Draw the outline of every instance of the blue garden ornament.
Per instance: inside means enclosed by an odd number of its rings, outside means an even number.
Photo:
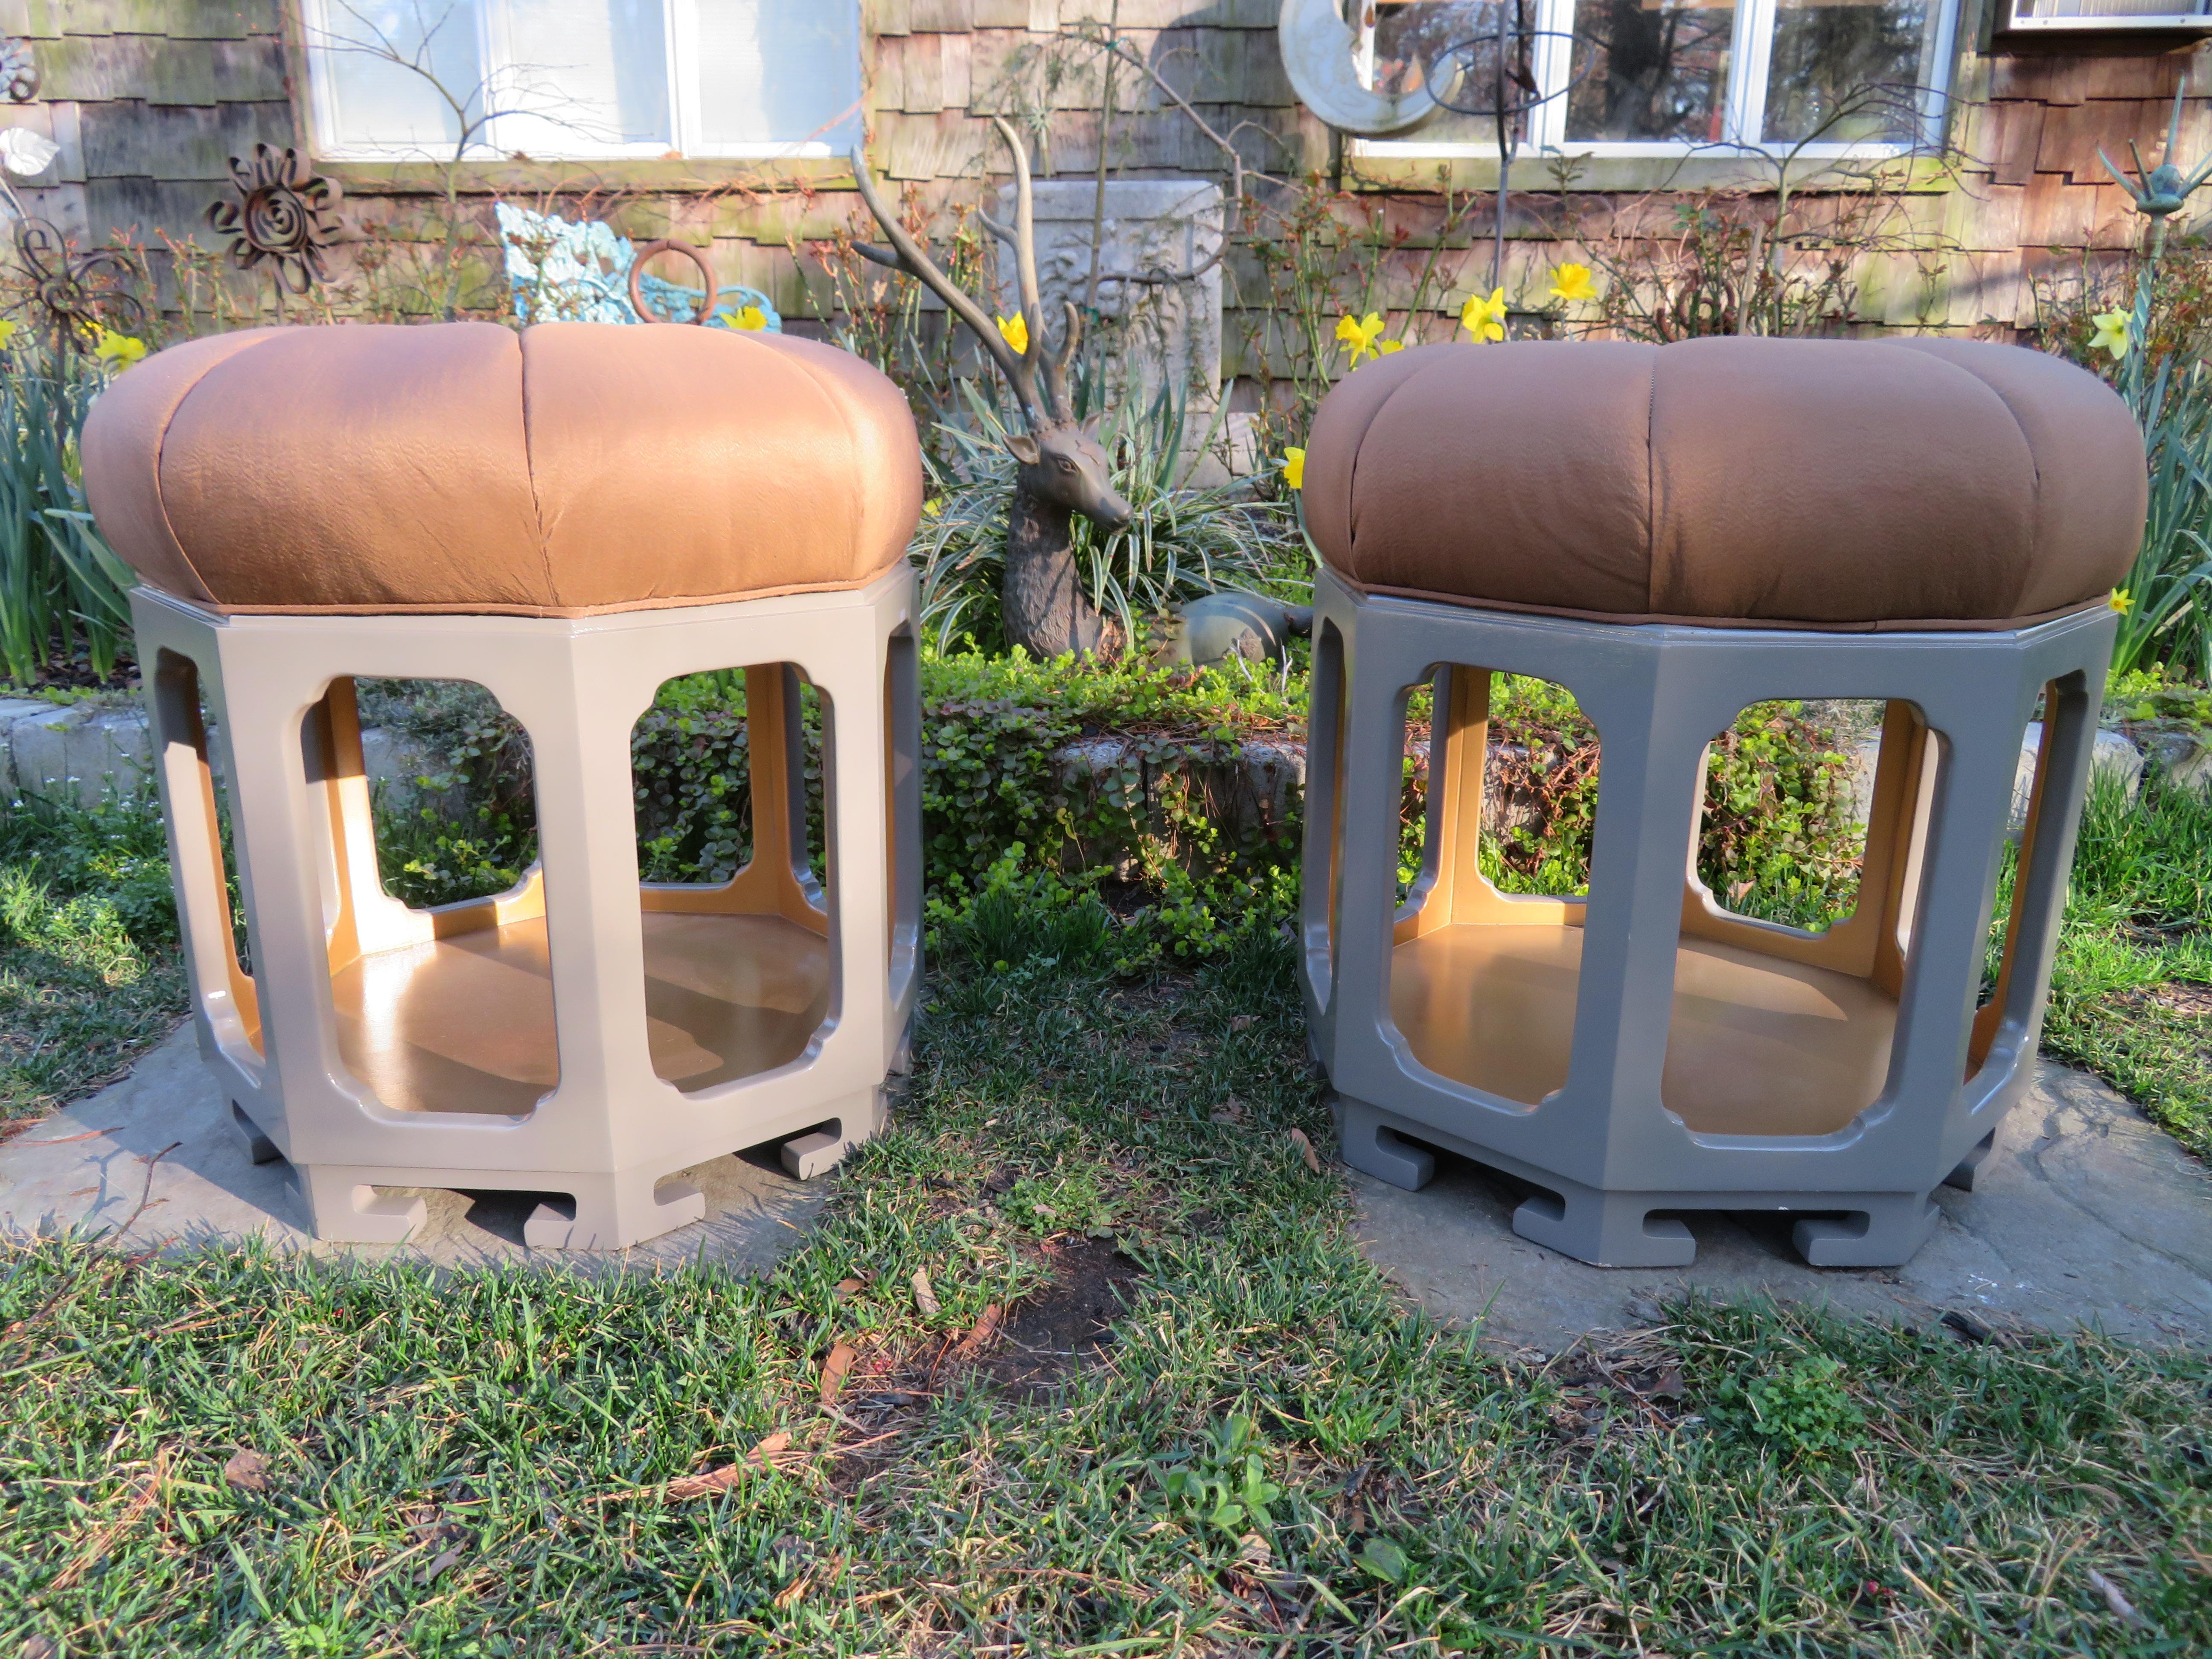
[[[500,202],[495,208],[505,251],[505,267],[519,315],[526,324],[568,320],[629,325],[642,321],[629,302],[629,281],[635,258],[635,246],[602,222],[575,222]],[[756,309],[765,331],[781,332],[782,319],[766,295],[741,285],[719,288],[710,324],[738,328],[748,308]],[[638,286],[645,304],[662,318],[677,322],[695,317],[706,291],[640,272]]]

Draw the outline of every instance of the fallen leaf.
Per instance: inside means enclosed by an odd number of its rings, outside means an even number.
[[[261,1454],[252,1449],[240,1449],[234,1454],[224,1465],[222,1474],[228,1485],[250,1492],[260,1492],[269,1491],[270,1485],[268,1460]]]
[[[856,1352],[848,1344],[840,1341],[834,1345],[822,1368],[819,1393],[820,1403],[826,1408],[833,1404],[845,1378],[854,1361]]]
[[[842,1300],[850,1299],[864,1287],[864,1282],[857,1278],[848,1278],[839,1282],[835,1287],[835,1294]]]
[[[1240,1031],[1248,1029],[1256,1022],[1256,1016],[1249,1013],[1234,1016],[1229,1023],[1230,1028],[1232,1031]]]
[[[1322,1173],[1322,1166],[1316,1149],[1303,1130],[1294,1128],[1290,1133],[1291,1138],[1311,1172],[1318,1176]]]
[[[56,1659],[59,1650],[50,1638],[43,1635],[35,1634],[25,1638],[21,1650],[21,1659]]]
[[[1401,1548],[1377,1534],[1367,1539],[1357,1559],[1358,1565],[1377,1578],[1395,1584],[1403,1580],[1411,1565]]]
[[[1234,1125],[1241,1122],[1245,1115],[1245,1109],[1243,1103],[1231,1095],[1222,1107],[1212,1113],[1212,1121],[1226,1125]]]
[[[427,1583],[435,1580],[460,1560],[466,1552],[467,1543],[465,1540],[451,1545],[433,1559],[424,1570],[422,1582]]]
[[[744,1473],[744,1464],[732,1464],[695,1476],[683,1477],[670,1482],[662,1494],[670,1500],[684,1500],[708,1495],[726,1490],[736,1485]]]
[[[957,1344],[955,1351],[957,1356],[963,1358],[971,1358],[988,1347],[996,1336],[1003,1315],[1001,1305],[994,1304],[988,1306],[975,1325]]]
[[[926,1268],[917,1268],[912,1277],[912,1286],[917,1310],[925,1317],[935,1317],[940,1313],[940,1308]]]
[[[2140,1625],[2144,1622],[2142,1616],[2116,1583],[2094,1568],[2088,1568],[2087,1575],[2092,1585],[2098,1590],[2114,1615],[2130,1625]]]
[[[1686,1394],[1686,1378],[1680,1367],[1671,1365],[1663,1370],[1650,1388],[1649,1392],[1652,1395],[1679,1400]]]

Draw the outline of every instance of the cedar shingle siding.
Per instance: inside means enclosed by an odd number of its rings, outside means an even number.
[[[2008,331],[2034,319],[2028,278],[2129,246],[2138,223],[2096,159],[2099,143],[2121,159],[2131,138],[2155,161],[2173,88],[2189,75],[2192,94],[2212,90],[2191,40],[2155,36],[2019,45],[1999,36],[1994,51],[1961,58],[1954,133],[1962,160],[1955,181],[1915,202],[1915,218],[1947,246],[1901,268],[1868,274],[1861,309],[1891,325]],[[11,115],[55,137],[63,155],[26,200],[80,238],[202,234],[203,211],[224,185],[227,159],[258,142],[304,146],[283,0],[0,0],[0,32],[28,40],[41,77],[40,98]],[[1112,0],[875,0],[865,8],[872,158],[882,176],[921,186],[927,200],[976,195],[981,171],[1002,165],[988,115],[1049,104],[1050,163],[1061,174],[1087,174],[1097,163],[1100,93],[1097,58],[1054,39],[1064,24],[1106,21]],[[1383,168],[1346,159],[1344,144],[1297,104],[1275,48],[1276,0],[1121,0],[1123,33],[1218,131],[1242,130],[1247,159],[1276,173],[1343,167],[1346,183],[1394,197],[1380,204],[1419,245],[1438,222],[1432,164]],[[601,162],[483,169],[478,182],[525,191],[548,175],[630,188],[622,220],[634,232],[711,234],[725,276],[766,289],[786,310],[805,316],[808,299],[788,244],[824,235],[849,221],[858,201],[848,191],[732,189],[736,184],[831,179],[834,164]],[[1109,161],[1132,173],[1224,173],[1220,155],[1184,116],[1122,70],[1116,101],[1139,106],[1116,117]],[[397,228],[422,222],[422,170],[326,165],[346,185],[349,212]],[[2186,157],[2212,148],[2205,104],[2192,103],[2183,126]],[[1549,252],[1522,247],[1516,270],[1541,266]],[[1544,222],[1540,207],[1509,221],[1516,231]],[[1528,163],[1516,181],[1542,185],[1540,165]],[[1224,345],[1233,356],[1242,332],[1231,321]]]

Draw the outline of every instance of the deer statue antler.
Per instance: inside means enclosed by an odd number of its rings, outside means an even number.
[[[1016,223],[1010,228],[985,213],[978,216],[987,229],[1014,251],[1021,311],[1027,333],[1027,348],[1018,356],[980,305],[954,284],[887,210],[859,149],[848,155],[862,198],[893,246],[889,251],[856,241],[855,251],[878,264],[908,272],[925,283],[969,327],[1006,376],[1030,428],[1073,421],[1065,385],[1066,369],[1080,344],[1080,312],[1068,302],[1063,344],[1056,355],[1047,350],[1034,245],[1033,191],[1027,153],[1017,131],[1000,116],[992,118],[1011,154],[1016,193]]]
[[[1082,313],[1066,301],[1063,341],[1057,354],[1047,349],[1034,244],[1033,192],[1027,155],[1016,130],[1002,118],[994,120],[1012,154],[1016,198],[1013,227],[981,215],[986,228],[1013,249],[1027,343],[1017,354],[981,304],[951,283],[885,205],[858,149],[849,156],[860,192],[892,245],[889,251],[856,241],[854,250],[879,264],[909,273],[927,285],[975,334],[1003,373],[1021,408],[1028,431],[1006,434],[1004,445],[1017,464],[1006,542],[1001,612],[1008,641],[1042,659],[1110,649],[1117,631],[1082,591],[1072,549],[1071,514],[1081,514],[1108,536],[1129,524],[1134,510],[1112,487],[1110,459],[1092,430],[1075,421],[1066,379],[1082,338]]]
[[[982,307],[949,278],[886,207],[858,147],[848,155],[861,198],[892,245],[890,252],[865,242],[854,242],[855,250],[875,264],[911,274],[930,289],[965,323],[1005,375],[1031,427],[1042,423],[1036,381],[1024,356],[1017,356]]]

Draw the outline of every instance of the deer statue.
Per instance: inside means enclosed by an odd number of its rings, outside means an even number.
[[[849,157],[861,195],[892,246],[889,250],[856,242],[856,250],[875,263],[909,273],[927,285],[969,329],[995,362],[1015,396],[1027,429],[1006,441],[1018,468],[1009,519],[1002,589],[1002,616],[1007,641],[1041,659],[1097,653],[1106,638],[1108,622],[1082,591],[1072,549],[1072,515],[1080,514],[1107,533],[1129,524],[1133,509],[1111,486],[1108,458],[1096,434],[1097,416],[1085,424],[1075,421],[1066,390],[1066,374],[1081,340],[1081,313],[1068,301],[1062,343],[1056,356],[1047,352],[1035,254],[1031,185],[1027,155],[1015,130],[1001,118],[994,118],[1012,155],[1016,187],[1015,224],[1010,228],[983,214],[982,224],[1015,252],[1027,348],[1018,355],[981,306],[946,276],[886,206],[858,148]]]

